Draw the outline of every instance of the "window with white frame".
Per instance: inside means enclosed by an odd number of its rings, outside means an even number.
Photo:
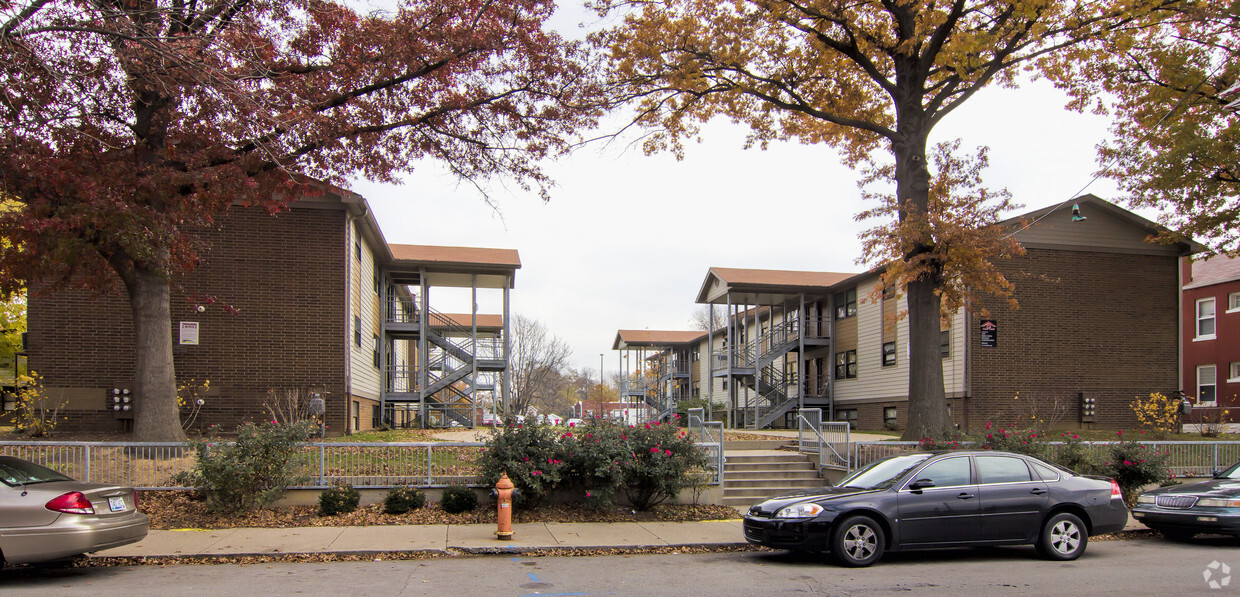
[[[1199,406],[1214,406],[1216,403],[1216,367],[1212,364],[1207,365],[1201,365],[1197,367],[1197,397]]]
[[[1228,312],[1235,312],[1240,311],[1240,292],[1234,292],[1229,294],[1228,301]]]
[[[1196,339],[1199,340],[1215,338],[1215,299],[1212,297],[1200,299],[1196,302]]]
[[[1229,369],[1229,374],[1228,383],[1240,383],[1240,362],[1231,362]]]

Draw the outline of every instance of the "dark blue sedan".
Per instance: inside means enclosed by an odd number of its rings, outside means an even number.
[[[1240,462],[1219,473],[1210,481],[1170,486],[1151,490],[1139,496],[1133,514],[1136,519],[1172,540],[1186,540],[1197,534],[1227,534],[1240,537]]]
[[[1120,531],[1129,519],[1118,485],[1111,479],[1080,475],[1029,456],[991,451],[911,453],[877,460],[842,480],[837,486],[774,497],[751,507],[744,519],[744,533],[748,542],[772,548],[832,553],[843,565],[865,567],[878,561],[885,551],[964,546],[1032,544],[1049,560],[1074,560],[1084,552],[1089,536]]]

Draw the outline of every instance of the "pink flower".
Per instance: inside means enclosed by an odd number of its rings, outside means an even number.
[[[991,434],[987,434],[987,436],[986,436],[988,440],[991,439],[993,439],[993,435]]]
[[[592,497],[592,493],[590,491],[586,491],[586,497],[588,498]]]
[[[575,427],[575,423],[570,422],[568,425],[569,428]]]
[[[660,450],[656,447],[652,447],[650,450],[651,453],[658,453],[659,451]]]
[[[987,430],[991,429],[992,425],[993,424],[989,421],[988,421],[985,426],[986,431]]]
[[[1124,459],[1123,464],[1127,466],[1131,466],[1132,464],[1133,463],[1127,460],[1125,460]]]
[[[672,456],[672,451],[670,450],[666,450],[666,452],[665,452],[667,456]]]
[[[534,476],[538,476],[542,475],[542,471],[540,470],[536,470],[531,474]]]
[[[1072,439],[1079,439],[1079,435],[1074,434],[1072,437]]]
[[[622,435],[620,437],[621,440],[625,440],[629,439],[626,437],[628,436]]]

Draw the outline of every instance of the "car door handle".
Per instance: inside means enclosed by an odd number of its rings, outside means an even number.
[[[1042,488],[1035,488],[1030,491],[1030,493],[1036,495],[1040,495],[1044,494],[1048,491],[1047,490]]]
[[[972,494],[963,492],[958,495],[958,499],[965,500],[973,498],[975,496]]]

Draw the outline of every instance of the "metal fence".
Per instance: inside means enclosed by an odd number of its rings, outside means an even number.
[[[347,484],[357,488],[387,488],[399,486],[442,487],[450,485],[475,485],[479,483],[478,460],[486,444],[478,442],[379,443],[375,442],[320,442],[303,444],[293,459],[295,477],[301,480],[294,488],[318,489]],[[15,456],[58,471],[81,481],[129,486],[141,489],[189,489],[179,474],[192,471],[195,460],[195,450],[183,443],[129,442],[68,442],[0,441],[0,455]],[[722,482],[722,428],[706,424],[694,437],[709,438],[698,443],[708,454],[713,485]]]
[[[687,409],[687,426],[688,436],[706,451],[708,459],[708,472],[713,474],[710,484],[722,484],[724,471],[724,445],[723,422],[705,421],[705,412],[703,408]]]
[[[1168,470],[1173,477],[1208,477],[1240,460],[1240,441],[1197,442],[1185,441],[1149,441],[1140,443],[1153,453],[1166,456]],[[920,444],[916,442],[878,441],[874,442],[858,442],[854,444],[851,470],[862,467],[870,462],[888,456],[921,450]],[[1095,457],[1105,460],[1109,447],[1118,442],[1081,442],[1082,446],[1094,453]],[[1049,456],[1053,457],[1063,451],[1068,444],[1061,442],[1049,442]]]
[[[838,469],[851,470],[850,427],[849,422],[822,422],[822,409],[802,409],[797,412],[798,436],[798,451],[819,454],[820,466]]]

